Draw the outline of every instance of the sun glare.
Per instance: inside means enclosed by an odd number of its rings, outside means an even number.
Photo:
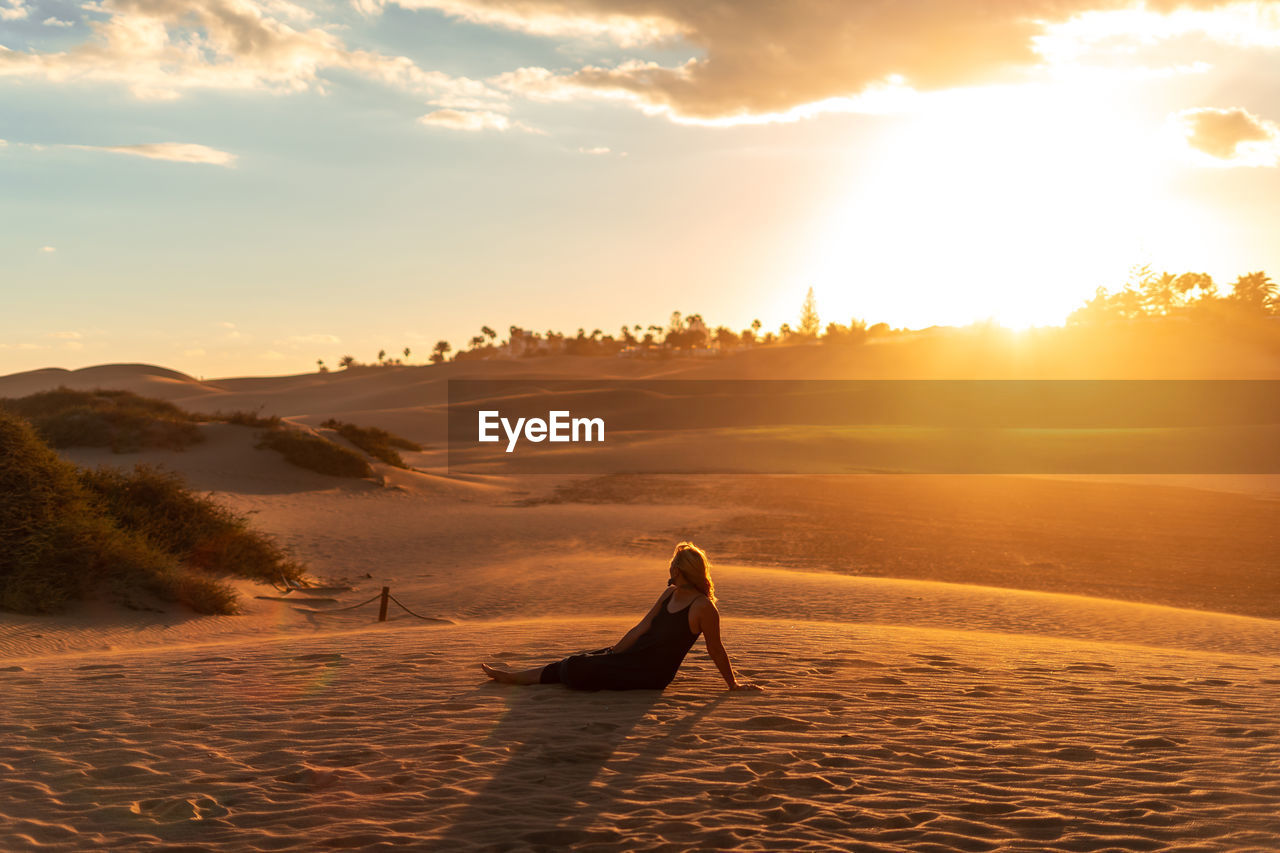
[[[826,317],[844,322],[854,316],[914,327],[991,319],[1011,328],[1058,324],[1098,287],[1120,285],[1132,265],[1149,260],[1154,240],[1176,241],[1189,224],[1165,191],[1166,156],[1162,137],[1114,104],[1110,110],[1093,89],[1044,86],[974,89],[931,98],[914,115],[892,124],[869,155],[854,166],[852,180],[827,218],[813,252],[807,280],[814,284]]]

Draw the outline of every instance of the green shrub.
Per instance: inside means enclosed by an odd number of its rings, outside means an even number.
[[[376,427],[362,427],[330,418],[320,425],[325,428],[334,429],[344,438],[371,456],[395,467],[408,468],[396,449],[421,451],[422,447],[416,443]]]
[[[319,436],[301,430],[289,428],[278,428],[263,432],[258,444],[259,448],[271,449],[281,453],[288,462],[303,468],[325,474],[342,477],[366,477],[372,475],[372,470],[366,461],[356,453]]]
[[[178,475],[149,466],[139,465],[131,472],[106,467],[81,472],[80,480],[119,526],[140,535],[169,553],[178,556],[187,567],[217,574],[232,574],[275,582],[283,579],[298,580],[303,568],[290,560],[273,542],[250,529],[247,520],[209,498],[189,491]]]
[[[178,476],[140,465],[132,473],[104,467],[95,471],[80,469],[58,456],[26,421],[0,409],[0,579],[0,609],[31,613],[57,612],[76,599],[104,593],[128,604],[138,592],[187,606],[201,613],[234,613],[239,609],[235,593],[220,577],[231,574],[273,581],[300,579],[303,568],[286,557],[271,541],[251,530],[246,520],[208,498],[187,491]]]
[[[278,415],[262,416],[259,411],[250,412],[239,410],[225,414],[219,411],[207,418],[212,421],[218,421],[235,425],[262,428],[275,428],[281,425],[281,419]]]
[[[23,397],[0,400],[0,407],[27,419],[44,440],[55,447],[85,446],[110,448],[115,452],[128,452],[146,448],[183,449],[204,439],[197,427],[198,418],[165,401],[143,397],[128,391],[100,389],[81,391],[61,387],[51,391],[40,392]]]
[[[0,608],[28,613],[50,613],[64,608],[70,601],[104,591],[123,597],[140,588],[165,599],[185,603],[204,612],[234,612],[234,601],[230,590],[214,578],[193,575],[176,558],[137,533],[121,528],[82,483],[77,468],[59,457],[25,421],[0,410],[0,526]],[[200,609],[218,606],[216,611]]]

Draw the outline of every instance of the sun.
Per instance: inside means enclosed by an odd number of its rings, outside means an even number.
[[[960,324],[989,319],[1011,328],[1058,324],[1099,286],[1119,286],[1133,265],[1149,258],[1153,239],[1176,240],[1189,226],[1165,188],[1167,168],[1151,130],[1121,107],[1086,90],[1045,84],[967,90],[926,98],[911,115],[892,120],[827,213],[805,273],[817,291],[827,318],[857,317],[916,328],[936,324]]]

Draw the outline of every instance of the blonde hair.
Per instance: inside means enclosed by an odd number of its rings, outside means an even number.
[[[669,568],[681,575],[691,584],[706,596],[713,604],[716,600],[714,586],[710,573],[710,562],[706,552],[690,542],[681,542],[676,546]]]

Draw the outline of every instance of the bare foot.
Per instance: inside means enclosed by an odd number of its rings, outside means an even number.
[[[506,669],[500,669],[483,663],[479,665],[489,677],[502,683],[521,685],[531,685],[539,683],[543,667],[538,667],[514,672]]]
[[[479,664],[483,671],[492,679],[498,682],[512,684],[517,683],[514,674],[508,671],[499,669],[484,663]]]

